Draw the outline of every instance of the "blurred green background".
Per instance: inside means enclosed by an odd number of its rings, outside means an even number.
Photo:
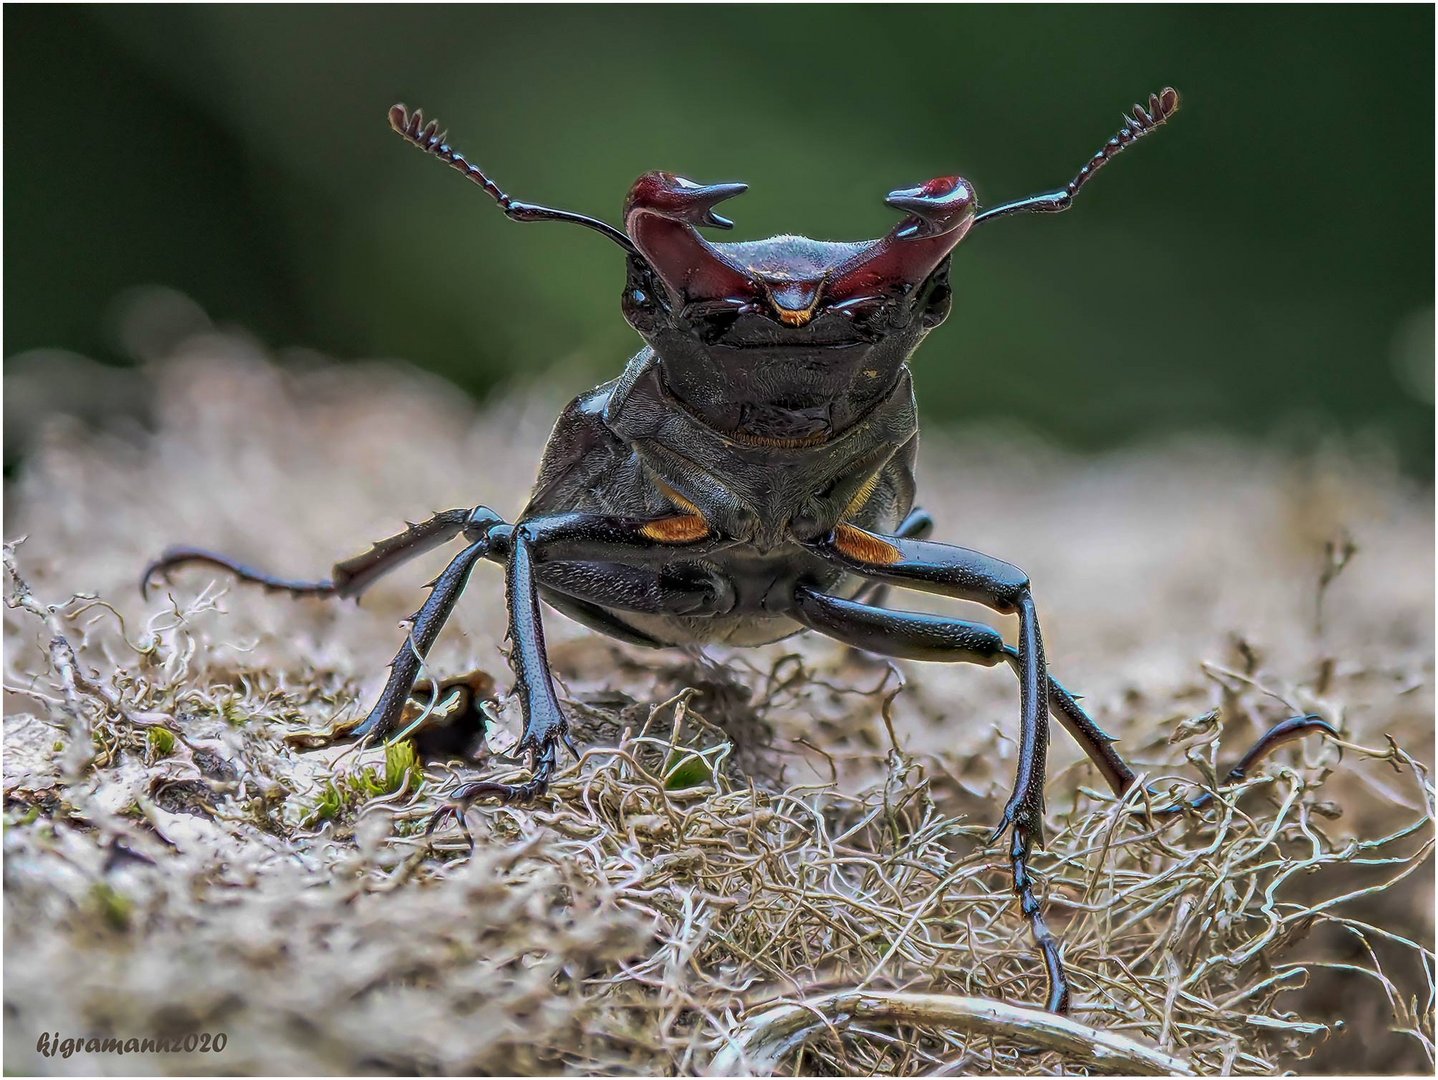
[[[642,170],[665,167],[701,180],[745,179],[752,190],[729,208],[739,240],[788,230],[843,240],[880,235],[896,218],[881,202],[889,189],[959,171],[989,203],[1060,185],[1118,127],[1123,107],[1169,82],[1185,94],[1179,119],[1095,181],[1070,215],[1012,220],[974,233],[954,258],[955,315],[919,354],[916,371],[927,421],[1013,420],[1067,445],[1096,449],[1157,432],[1193,429],[1377,436],[1422,477],[1433,468],[1433,8],[1427,7],[816,7],[10,6],[5,21],[5,356],[56,346],[120,365],[131,361],[113,316],[116,297],[131,285],[162,284],[194,298],[215,320],[249,328],[267,342],[348,357],[396,357],[436,370],[479,396],[508,381],[560,372],[575,392],[617,373],[638,342],[617,312],[623,260],[607,242],[578,228],[508,223],[478,190],[401,143],[385,122],[392,101],[424,107],[514,195],[616,220],[626,188]]]

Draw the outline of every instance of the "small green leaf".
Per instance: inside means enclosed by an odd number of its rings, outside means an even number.
[[[154,757],[159,758],[168,756],[173,753],[176,741],[174,734],[165,728],[156,726],[149,729],[147,741]]]
[[[396,794],[403,788],[409,791],[417,791],[422,781],[422,773],[417,750],[413,741],[406,739],[387,744],[385,748],[385,773],[383,794]]]
[[[91,897],[101,916],[112,928],[122,931],[128,929],[134,906],[133,901],[105,882],[98,882],[91,888]]]
[[[710,780],[710,771],[702,758],[696,755],[691,755],[681,761],[675,754],[666,770],[667,774],[665,782],[665,790],[682,790],[699,786]]]

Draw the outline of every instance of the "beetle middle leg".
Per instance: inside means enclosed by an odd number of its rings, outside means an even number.
[[[567,593],[583,609],[621,608],[643,612],[694,611],[705,603],[706,585],[676,578],[662,568],[678,552],[711,551],[717,538],[699,515],[682,514],[650,521],[574,513],[538,517],[510,525],[497,520],[485,531],[483,556],[505,561],[511,659],[525,724],[517,749],[529,755],[530,780],[515,784],[476,780],[460,785],[430,823],[431,831],[447,818],[459,819],[467,805],[488,797],[504,802],[526,802],[545,792],[553,775],[560,743],[575,751],[566,720],[555,693],[544,641],[541,600],[545,593]],[[403,698],[381,698],[388,709],[385,730],[397,721]],[[442,591],[437,585],[431,601]],[[397,669],[390,682],[397,683]]]
[[[1097,725],[1068,690],[1050,675],[1049,682],[1049,703],[1051,715],[1062,723],[1097,767],[1116,796],[1126,795],[1138,781],[1138,776],[1112,745],[1116,741]],[[1251,768],[1281,746],[1314,733],[1324,733],[1337,739],[1341,734],[1334,726],[1317,714],[1304,714],[1291,717],[1277,723],[1264,732],[1223,775],[1223,784],[1236,784],[1246,777]],[[1166,816],[1202,809],[1216,798],[1211,790],[1196,797],[1151,810],[1152,815]],[[1017,650],[1005,644],[1002,656],[1017,673],[1019,661]]]
[[[802,588],[796,594],[793,616],[811,629],[850,646],[883,655],[912,660],[993,666],[1006,662],[1017,675],[1022,673],[1018,649],[1005,643],[998,631],[986,625],[928,613],[891,610]],[[1138,781],[1139,777],[1114,747],[1115,739],[1102,730],[1058,680],[1049,674],[1047,686],[1049,713],[1065,727],[1099,770],[1116,796],[1124,796]],[[1225,785],[1243,780],[1253,766],[1282,745],[1318,731],[1338,738],[1340,734],[1332,725],[1315,713],[1291,717],[1272,726],[1222,775]],[[1202,809],[1214,800],[1212,791],[1150,812],[1163,815]]]
[[[225,569],[243,582],[298,596],[357,598],[381,576],[466,532],[472,544],[434,581],[430,596],[412,619],[412,629],[394,662],[381,698],[362,723],[342,733],[356,737],[387,734],[398,721],[420,671],[423,659],[453,608],[473,567],[488,551],[487,530],[499,518],[486,508],[445,510],[420,523],[410,523],[405,531],[375,543],[367,552],[335,564],[329,579],[305,580],[283,578],[207,549],[188,546],[172,546],[144,569],[140,591],[145,595],[152,580],[182,566],[197,563]]]

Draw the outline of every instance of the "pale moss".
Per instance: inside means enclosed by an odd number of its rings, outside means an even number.
[[[518,731],[517,709],[497,709],[490,756],[456,773],[440,762],[420,770],[413,741],[355,751],[310,738],[366,708],[442,555],[379,582],[360,606],[247,591],[202,568],[184,570],[142,604],[133,584],[141,564],[171,542],[201,543],[300,576],[364,548],[388,522],[468,499],[519,507],[560,402],[522,399],[479,414],[461,397],[392,369],[319,367],[281,375],[217,335],[198,357],[157,374],[157,428],[129,446],[69,428],[37,447],[13,480],[6,506],[37,606],[6,608],[5,685],[42,696],[6,695],[6,999],[9,1072],[54,1068],[25,1055],[38,1030],[152,1030],[183,1015],[199,1029],[243,1031],[221,1057],[137,1061],[141,1072],[701,1074],[737,1026],[779,999],[810,1002],[854,986],[1039,1001],[1045,973],[1012,900],[1002,847],[983,844],[1013,780],[1019,692],[1008,671],[901,664],[905,689],[885,666],[808,635],[762,650],[710,649],[707,660],[617,646],[548,612],[545,627],[583,763],[565,757],[551,792],[531,807],[474,806],[460,829],[424,830],[459,778],[523,779],[505,755]],[[1384,742],[1430,753],[1433,714],[1431,501],[1369,460],[1337,449],[1301,462],[1251,445],[1160,446],[1083,462],[1008,436],[957,441],[925,428],[920,491],[944,538],[1014,559],[1035,576],[1050,661],[1158,786],[1192,792],[1212,760],[1228,763],[1261,725],[1292,711],[1318,711],[1342,726],[1349,745],[1295,744],[1258,771],[1243,801],[1154,830],[1110,799],[1064,734],[1054,735],[1038,890],[1071,972],[1077,1020],[1152,1044],[1208,1073],[1425,1071],[1433,930],[1424,767]],[[1019,1039],[966,1040],[950,1029],[850,1023],[843,1037],[790,1048],[778,1072],[1055,1074],[1070,1064]],[[482,566],[430,657],[431,676],[486,671],[505,693],[503,573]],[[1325,582],[1322,636],[1312,629],[1325,541],[1351,523],[1360,553]],[[93,687],[64,686],[48,644],[64,634]],[[122,620],[68,596],[82,592],[114,605]]]

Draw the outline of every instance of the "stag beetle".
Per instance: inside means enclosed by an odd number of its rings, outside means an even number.
[[[930,541],[932,519],[914,506],[917,417],[907,360],[951,310],[950,253],[973,227],[1016,214],[1063,212],[1104,164],[1173,117],[1180,99],[1169,87],[1125,115],[1123,126],[1063,188],[980,210],[973,186],[950,175],[889,193],[886,202],[905,216],[886,236],[868,242],[826,242],[786,234],[761,241],[711,243],[697,230],[732,226],[714,207],[747,189],[739,183],[701,185],[669,172],[648,172],[635,182],[623,207],[623,231],[597,219],[515,200],[447,142],[437,123],[396,104],[388,116],[396,133],[480,186],[511,220],[572,222],[605,235],[627,255],[622,313],[646,343],[618,378],[577,397],[561,414],[547,445],[530,501],[512,525],[484,506],[444,511],[336,566],[326,581],[284,580],[205,549],[173,546],[147,568],[141,583],[184,563],[209,563],[250,582],[299,596],[357,597],[378,578],[413,557],[461,536],[467,545],[431,585],[375,706],[347,735],[380,739],[395,733],[423,662],[476,564],[486,559],[505,565],[511,656],[531,777],[519,785],[480,781],[459,785],[441,819],[480,798],[527,802],[547,790],[561,743],[574,749],[546,659],[540,602],[590,627],[637,646],[764,645],[808,629],[873,653],[916,660],[1010,666],[1021,684],[1018,777],[990,843],[1009,833],[1013,889],[1048,969],[1048,1009],[1065,1011],[1070,996],[1059,952],[1034,893],[1028,862],[1041,837],[1048,712],[1068,729],[1118,795],[1132,788],[1137,776],[1071,694],[1049,675],[1028,575],[1014,565],[975,551]],[[1019,619],[1017,647],[987,625],[884,607],[884,593],[894,586],[969,600]],[[1234,781],[1273,747],[1310,731],[1335,729],[1314,715],[1286,720],[1265,734],[1227,776]]]

